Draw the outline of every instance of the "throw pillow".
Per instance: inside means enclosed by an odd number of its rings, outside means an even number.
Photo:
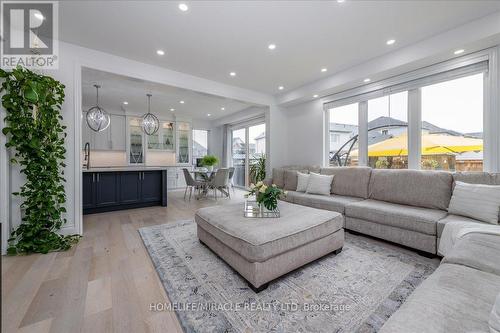
[[[310,173],[309,179],[306,192],[311,194],[330,195],[331,186],[334,176],[332,175],[322,175],[315,173]]]
[[[296,191],[299,192],[304,192],[307,190],[309,178],[310,174],[300,173],[302,172],[297,172],[297,186]]]
[[[497,297],[492,310],[490,314],[489,322],[490,332],[493,333],[499,333],[500,331],[500,293]]]
[[[500,207],[500,186],[493,185],[471,184],[456,181],[451,200],[449,205],[448,212],[452,214],[460,215],[472,218],[492,224],[498,224],[498,219]]]

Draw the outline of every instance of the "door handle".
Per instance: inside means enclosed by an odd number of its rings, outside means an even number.
[[[138,173],[139,180],[141,180],[141,172]]]
[[[95,183],[95,173],[92,174],[93,178],[93,181],[91,182]]]
[[[97,173],[97,182],[101,181],[100,180],[100,175],[101,174]]]
[[[146,173],[142,172],[142,180],[146,179],[145,178],[145,174]]]

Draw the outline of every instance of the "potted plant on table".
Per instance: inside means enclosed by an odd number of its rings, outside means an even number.
[[[244,196],[247,198],[251,196],[255,196],[257,202],[261,208],[264,207],[270,211],[276,211],[278,207],[278,199],[282,196],[286,196],[287,192],[279,188],[274,184],[269,186],[265,184],[261,181],[250,185],[250,191]]]
[[[219,160],[216,156],[212,155],[205,155],[202,159],[201,164],[206,167],[209,172],[211,172],[213,171],[213,167],[219,163]]]

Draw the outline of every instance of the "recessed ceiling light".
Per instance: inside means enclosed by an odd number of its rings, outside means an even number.
[[[328,69],[327,68],[323,68],[322,67],[321,72],[327,72]]]
[[[178,6],[178,7],[180,10],[185,12],[186,11],[189,9],[188,5],[184,3],[180,3]]]
[[[184,100],[179,101],[180,104],[184,104],[185,103]]]
[[[365,78],[363,81],[366,83],[370,82],[372,80],[369,78]]]
[[[237,75],[236,74],[235,72],[230,72],[229,75],[233,77]]]
[[[171,108],[170,111],[172,111],[172,112],[176,110],[173,108]]]
[[[41,13],[37,12],[35,13],[34,14],[34,15],[37,19],[42,20],[46,19],[45,18]]]
[[[343,3],[346,1],[344,0],[337,0],[338,3]]]
[[[386,44],[389,45],[393,45],[395,43],[395,39],[390,39],[388,40],[387,40]]]
[[[279,90],[283,90],[285,88],[283,86],[279,86],[278,88]]]
[[[313,94],[313,98],[316,98],[320,95],[315,94],[314,96]]]
[[[157,50],[156,53],[161,56],[165,54],[166,53],[162,50]]]
[[[128,105],[129,103],[126,101],[123,102],[124,105]]]
[[[212,115],[209,113],[206,115],[209,117]]]
[[[269,44],[268,47],[268,49],[272,50],[276,49],[276,45],[274,44]]]
[[[457,55],[462,53],[466,50],[462,49],[459,49],[453,52],[455,53],[453,54]]]
[[[221,107],[221,110],[224,111],[225,109],[225,107]]]

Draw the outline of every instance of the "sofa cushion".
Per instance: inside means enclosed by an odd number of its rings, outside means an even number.
[[[440,171],[393,170],[377,170],[373,169],[371,174],[369,190],[370,198],[389,202],[428,208],[446,210],[450,202],[453,177],[451,173]]]
[[[466,216],[492,224],[498,224],[498,217],[500,209],[500,186],[496,185],[476,184],[465,183],[460,181],[456,181],[448,211],[451,214]]]
[[[448,255],[443,259],[443,263],[457,264],[466,266],[486,272],[492,273],[500,276],[500,236],[491,234],[471,233],[464,236],[458,240]]]
[[[284,188],[284,172],[285,170],[281,168],[273,168],[272,173],[272,183],[276,185],[276,186],[280,188]]]
[[[344,214],[345,210],[345,206],[351,203],[362,201],[363,199],[356,197],[341,196],[335,195],[328,196],[312,194],[295,192],[291,192],[289,191],[287,196],[293,203],[305,206],[328,210],[338,212]]]
[[[306,192],[310,194],[316,194],[330,196],[331,185],[333,181],[334,177],[333,175],[323,175],[316,173],[311,172],[308,181]]]
[[[332,184],[331,193],[339,195],[350,196],[364,198],[368,198],[368,187],[370,179],[371,168],[367,167],[329,167],[325,168],[321,168],[320,173],[327,175],[334,175],[334,180]]]
[[[371,221],[382,224],[431,235],[436,235],[436,225],[438,221],[446,216],[446,211],[417,207],[409,206],[380,201],[370,199],[350,204],[346,206],[345,215],[349,217]]]
[[[327,236],[342,229],[343,223],[343,217],[339,213],[291,204],[280,201],[279,206],[281,218],[271,219],[253,219],[245,218],[242,213],[242,207],[240,203],[208,207],[199,209],[195,215],[195,220],[198,226],[238,253],[250,262],[262,262],[290,250]]]
[[[310,174],[307,173],[297,172],[297,186],[296,191],[299,192],[306,192],[308,186]]]
[[[291,170],[285,169],[284,172],[284,189],[287,190],[295,191],[297,187],[297,171],[295,170]],[[304,171],[302,172],[308,172],[306,171],[308,170]]]
[[[470,218],[462,216],[450,214],[444,218],[438,221],[437,226],[437,237],[441,237],[443,231],[446,224],[450,222],[465,222],[469,223],[471,222],[476,223],[480,223],[484,224],[483,222]]]
[[[454,182],[459,181],[472,184],[498,185],[500,185],[500,173],[475,172],[457,172],[453,174]]]
[[[391,316],[379,332],[384,333],[417,333],[428,332],[439,333],[462,332],[488,332],[489,328],[488,323],[489,316],[495,300],[496,295],[500,292],[500,276],[470,268],[465,266],[444,263],[412,293],[402,305],[400,309]]]

